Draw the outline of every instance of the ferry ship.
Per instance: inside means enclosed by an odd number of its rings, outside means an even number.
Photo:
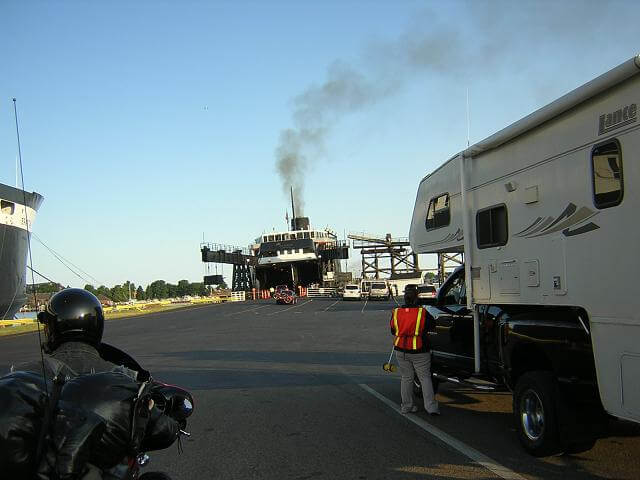
[[[291,221],[291,229],[286,231],[276,231],[265,233],[258,237],[250,247],[250,254],[254,258],[255,278],[261,289],[270,288],[280,285],[286,285],[290,287],[332,286],[340,272],[340,259],[348,259],[348,247],[346,243],[338,240],[336,234],[329,229],[322,230],[310,228],[309,217],[294,217]]]
[[[334,287],[341,272],[340,260],[348,259],[348,242],[338,240],[335,232],[329,229],[312,229],[308,217],[293,217],[290,230],[264,233],[245,249],[226,245],[201,242],[202,262],[229,264],[233,265],[232,289],[237,291],[266,290],[283,284],[297,292],[299,287]],[[222,275],[205,275],[204,284],[215,285],[222,281]]]
[[[28,252],[28,236],[38,209],[44,198],[36,192],[31,193],[0,183],[0,319],[13,319],[16,313],[26,302],[26,264]]]

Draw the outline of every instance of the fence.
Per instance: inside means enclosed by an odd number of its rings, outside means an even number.
[[[244,291],[233,291],[235,292],[231,292],[231,301],[236,302],[241,301],[245,301],[246,299],[246,292]]]
[[[336,296],[336,288],[307,288],[307,296],[311,298],[330,298]]]

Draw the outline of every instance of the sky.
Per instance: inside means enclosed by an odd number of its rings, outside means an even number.
[[[33,268],[50,279],[71,286],[120,284],[128,280],[144,286],[156,279],[201,281],[206,268],[199,257],[202,240],[245,247],[263,232],[285,229],[285,213],[290,212],[289,187],[295,187],[297,202],[316,228],[331,227],[341,237],[351,232],[407,237],[419,180],[460,150],[485,138],[639,53],[640,43],[632,21],[640,12],[640,3],[633,1],[354,1],[115,1],[107,2],[0,0],[0,183],[15,185],[17,147],[12,98],[17,99],[25,188],[45,196],[34,225]],[[230,283],[231,266],[217,267]],[[360,265],[359,255],[352,251],[351,266]],[[49,249],[74,266],[68,269]],[[432,266],[434,259],[426,256],[422,264]]]

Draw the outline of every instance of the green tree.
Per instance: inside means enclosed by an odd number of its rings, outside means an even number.
[[[112,300],[113,300],[110,289],[107,287],[103,285],[102,285],[97,288],[95,295],[102,295]]]
[[[150,295],[147,295],[147,299],[154,298],[159,299],[168,298],[168,290],[166,282],[163,280],[156,280],[150,284],[148,288],[150,289]]]
[[[128,292],[120,285],[116,285],[110,290],[112,300],[116,302],[124,302],[128,300]]]
[[[136,300],[144,300],[146,299],[145,292],[142,287],[143,286],[138,286],[136,290]]]
[[[86,284],[84,287],[84,289],[95,295],[97,294],[97,290],[96,289],[93,285],[89,284]]]
[[[190,295],[190,284],[188,280],[180,280],[176,288],[176,296],[180,296],[181,297],[186,295]]]

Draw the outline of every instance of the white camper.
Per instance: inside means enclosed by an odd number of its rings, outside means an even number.
[[[640,59],[639,55],[506,128],[454,156],[422,180],[419,186],[410,229],[410,244],[415,253],[465,252],[466,300],[475,320],[475,371],[481,371],[480,320],[482,306],[517,305],[540,316],[541,308],[552,306],[573,308],[591,344],[600,399],[607,413],[640,423],[640,302],[638,274],[640,263],[635,254],[640,244],[640,226],[636,223],[640,209],[640,128],[637,111],[640,100]]]

